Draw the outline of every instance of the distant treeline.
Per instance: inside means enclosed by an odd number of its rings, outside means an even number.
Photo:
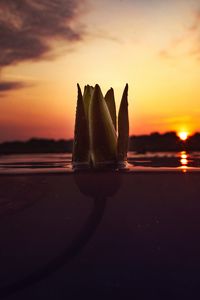
[[[139,153],[144,153],[148,151],[152,152],[159,151],[180,151],[184,150],[189,151],[200,151],[200,133],[196,133],[185,141],[181,141],[175,132],[168,132],[163,134],[153,133],[149,135],[131,136],[129,144],[129,151],[135,151]],[[73,140],[63,140],[43,139],[33,138],[25,142],[21,141],[5,142],[0,144],[0,154],[11,154],[46,153],[68,153],[72,152]]]
[[[0,154],[18,154],[39,153],[59,153],[72,152],[73,140],[61,140],[45,139],[33,138],[29,140],[24,142],[22,141],[17,141],[5,142],[1,144],[0,145]]]
[[[177,136],[176,132],[167,132],[163,134],[160,134],[156,132],[154,133],[149,134],[151,135],[146,135],[134,136],[130,137],[129,148],[130,151],[135,151],[140,153],[144,153],[148,151],[151,152],[160,151],[158,152],[173,151],[180,151],[184,150],[191,151],[200,151],[200,133],[196,133],[193,135],[188,137],[187,141],[183,141]]]

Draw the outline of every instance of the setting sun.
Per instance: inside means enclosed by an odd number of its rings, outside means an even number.
[[[187,140],[188,136],[188,133],[184,131],[182,133],[181,131],[178,135],[180,139],[184,141]]]

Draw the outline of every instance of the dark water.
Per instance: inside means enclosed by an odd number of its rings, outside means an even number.
[[[51,299],[175,299],[200,299],[200,175],[199,171],[200,153],[189,154],[183,152],[179,153],[150,153],[143,155],[129,153],[129,168],[123,172],[73,172],[71,166],[71,155],[24,155],[0,157],[0,299],[20,300]]]

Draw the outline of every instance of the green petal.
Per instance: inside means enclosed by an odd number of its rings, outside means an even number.
[[[73,149],[72,160],[74,165],[76,165],[76,163],[80,163],[89,164],[89,135],[88,124],[84,108],[82,93],[79,85],[77,85],[78,89],[78,94],[76,111],[75,126],[74,138]]]
[[[89,131],[90,143],[91,157],[93,165],[97,167],[103,164],[112,163],[116,163],[117,155],[117,138],[115,129],[107,106],[101,91],[99,85],[96,85],[94,91],[89,107]]]
[[[118,144],[117,148],[118,152],[118,160],[121,161],[127,160],[128,145],[129,139],[129,126],[128,107],[128,84],[126,84],[123,94],[119,110],[118,119]]]
[[[105,96],[105,100],[109,110],[113,123],[115,129],[116,131],[116,110],[115,101],[114,92],[113,88],[110,88],[106,94]]]

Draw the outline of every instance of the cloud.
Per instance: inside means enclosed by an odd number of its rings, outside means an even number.
[[[159,57],[162,59],[171,59],[172,57],[171,53],[170,53],[169,49],[161,49],[163,50],[159,51]]]
[[[191,32],[195,32],[200,30],[200,10],[195,12],[195,16],[193,24],[189,27],[189,29]]]
[[[14,90],[29,86],[28,84],[22,82],[8,81],[2,81],[4,82],[0,82],[0,92],[2,92]]]
[[[200,10],[195,13],[195,19],[193,24],[189,29],[189,31],[193,37],[194,41],[193,43],[193,47],[191,49],[190,54],[199,60],[200,60]]]
[[[83,34],[82,29],[77,28],[77,23],[80,12],[80,0],[22,0],[18,1],[8,0],[0,0],[0,68],[28,60],[38,60],[46,58],[53,49],[53,42],[58,41],[62,41],[70,43],[82,40]],[[1,84],[3,88],[5,84]]]
[[[160,58],[165,59],[170,59],[172,60],[185,57],[185,55],[192,57],[198,60],[200,60],[200,11],[196,11],[194,15],[194,18],[192,24],[186,28],[182,35],[171,40],[169,46],[165,48],[160,50],[159,55]]]

